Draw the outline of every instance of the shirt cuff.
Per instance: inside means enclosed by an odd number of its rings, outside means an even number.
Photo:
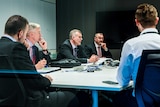
[[[108,51],[108,48],[106,48],[105,51]]]
[[[47,49],[43,50],[42,50],[45,55],[49,55],[49,53]]]

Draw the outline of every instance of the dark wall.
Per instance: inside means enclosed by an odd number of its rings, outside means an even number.
[[[160,5],[158,0],[57,0],[56,3],[56,18],[57,44],[57,49],[58,51],[58,47],[64,40],[68,38],[69,31],[75,28],[79,29],[82,31],[83,35],[83,44],[85,44],[89,43],[93,41],[93,37],[96,31],[96,12],[102,11],[106,11],[125,10],[136,10],[137,5],[141,3],[150,3],[156,6],[159,12]],[[107,35],[110,36],[112,35]]]

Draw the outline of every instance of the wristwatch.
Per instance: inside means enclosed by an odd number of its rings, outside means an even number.
[[[42,50],[45,55],[48,55],[49,54],[48,49],[44,49],[46,50]]]

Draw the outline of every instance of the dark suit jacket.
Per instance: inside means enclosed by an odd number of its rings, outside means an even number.
[[[2,51],[0,51],[0,55],[2,55],[4,54],[9,56],[10,58],[10,63],[11,61],[13,65],[17,72],[21,72],[24,71],[28,73],[20,76],[24,78],[21,78],[23,85],[24,85],[27,97],[27,102],[25,107],[39,107],[44,99],[45,95],[47,94],[45,90],[45,89],[51,85],[51,82],[49,80],[38,73],[37,72],[35,67],[32,62],[30,58],[29,53],[24,45],[18,42],[14,42],[8,38],[4,37],[3,36],[0,40],[0,50],[4,50]],[[10,88],[12,87],[7,87]],[[4,93],[6,92],[1,92]],[[6,67],[8,67],[7,65]],[[8,69],[10,69],[9,67]]]
[[[35,63],[39,63],[37,62],[44,58],[47,60],[47,64],[49,64],[49,62],[51,62],[50,54],[49,53],[46,55],[42,52],[44,51],[39,51],[38,47],[36,46],[34,46],[35,49],[36,61]]]
[[[78,60],[82,63],[87,63],[87,56],[85,52],[84,53],[84,48],[81,46],[76,47],[78,48],[77,55],[78,58],[76,58],[73,54],[73,49],[71,44],[68,38],[67,40],[65,40],[61,46],[60,45],[59,51],[57,55],[57,60],[68,58]]]
[[[95,42],[91,43],[93,44],[85,45],[85,51],[88,57],[89,57],[93,54],[97,55],[96,47],[94,43]],[[102,57],[111,58],[112,58],[112,55],[110,51],[109,52],[109,48],[108,51],[105,51],[102,47],[101,49],[102,53]]]

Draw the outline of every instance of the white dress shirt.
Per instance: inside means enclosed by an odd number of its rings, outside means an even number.
[[[125,42],[122,49],[120,61],[120,64],[118,69],[117,78],[118,81],[121,86],[127,86],[132,78],[133,81],[135,86],[137,73],[141,56],[143,50],[148,49],[160,49],[160,35],[158,34],[158,30],[154,28],[148,28],[144,30],[143,30],[138,37],[135,37]]]
[[[99,46],[95,41],[94,43],[96,48],[97,54],[99,57],[102,57],[102,52],[100,44]]]

